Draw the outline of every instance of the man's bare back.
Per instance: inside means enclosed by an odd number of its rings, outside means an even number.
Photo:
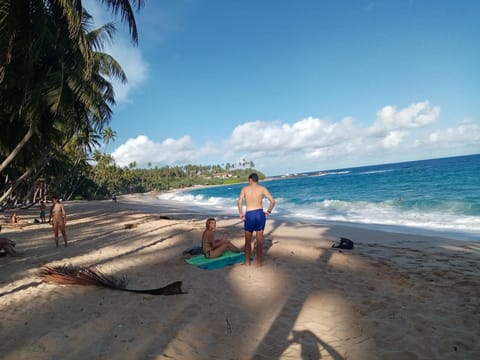
[[[251,244],[253,233],[255,231],[257,244],[256,249],[256,256],[257,266],[262,266],[263,233],[265,226],[266,217],[270,215],[275,204],[275,201],[267,188],[258,184],[258,174],[252,173],[249,177],[249,185],[242,188],[238,201],[238,207],[240,218],[244,220],[245,240],[245,265],[250,265]],[[269,206],[267,210],[263,210],[263,198],[266,197],[269,201]],[[246,213],[243,212],[243,202],[244,198],[246,203]]]
[[[240,197],[239,201],[245,198],[246,202],[246,211],[254,210],[263,208],[263,198],[264,196],[272,202],[273,199],[268,190],[263,186],[257,183],[253,182],[251,184],[243,188]]]

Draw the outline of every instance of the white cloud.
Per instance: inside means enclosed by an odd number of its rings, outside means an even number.
[[[244,159],[254,162],[257,168],[271,174],[337,168],[376,163],[412,160],[437,156],[445,156],[480,152],[480,125],[469,118],[452,127],[443,129],[433,127],[440,111],[439,107],[432,107],[426,102],[413,104],[398,111],[392,106],[385,106],[377,112],[377,117],[372,126],[359,126],[351,116],[335,122],[312,117],[306,118],[292,124],[284,123],[280,121],[257,121],[243,123],[234,128],[230,137],[222,146],[207,144],[197,148],[188,135],[178,139],[167,139],[157,144],[144,135],[129,140],[112,154],[118,165],[125,166],[134,161],[141,167],[149,163],[160,166],[176,164],[180,165],[189,163],[204,164],[207,156],[211,164],[236,163],[235,159]],[[373,132],[374,128],[383,130]]]
[[[400,145],[407,134],[406,132],[402,131],[390,131],[387,136],[386,136],[382,139],[381,144],[386,148],[392,148],[396,147]]]
[[[270,122],[258,121],[245,123],[236,127],[233,131],[229,144],[230,152],[247,152],[250,154],[271,154],[273,151],[279,155],[286,153],[301,151],[302,152],[314,149],[333,146],[337,143],[348,139],[353,132],[358,131],[351,118],[346,118],[339,122],[332,124],[317,118],[309,117],[291,125],[278,122]]]
[[[480,151],[480,125],[474,122],[470,119],[466,119],[460,123],[458,127],[454,128],[440,129],[435,129],[425,137],[417,140],[417,145],[425,145],[443,147],[463,146],[464,145],[472,144],[477,146],[477,151]]]
[[[212,152],[213,146],[207,145],[202,149],[197,149],[193,144],[189,136],[184,136],[179,139],[166,138],[163,142],[159,143],[154,142],[144,135],[140,135],[135,138],[127,140],[126,143],[118,147],[112,154],[116,164],[123,167],[135,161],[138,168],[143,168],[147,167],[149,163],[153,166],[180,165],[191,163],[198,160]]]
[[[440,107],[431,107],[428,101],[412,104],[404,109],[397,111],[394,106],[386,106],[377,112],[377,119],[369,130],[373,134],[384,135],[393,130],[418,128],[426,126],[435,122],[440,113]]]

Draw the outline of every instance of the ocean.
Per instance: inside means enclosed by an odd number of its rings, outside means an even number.
[[[341,169],[323,170],[311,173],[263,181],[259,182],[268,188],[277,203],[272,214],[271,218],[302,223],[323,224],[338,224],[369,227],[391,232],[414,233],[432,236],[453,237],[459,239],[480,241],[480,154]],[[205,212],[206,216],[230,215],[238,216],[237,201],[240,190],[246,183],[231,185],[196,188],[158,195],[161,199],[174,201],[186,202]],[[269,205],[266,199],[264,209]]]

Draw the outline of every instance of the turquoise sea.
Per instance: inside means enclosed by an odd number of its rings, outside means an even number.
[[[426,235],[451,237],[480,241],[480,154],[474,155],[339,169],[330,169],[261,181],[278,201],[271,218],[304,223],[324,224],[337,223],[358,226],[366,226],[394,232],[413,232]],[[199,188],[186,191],[162,194],[159,198],[195,204],[209,215],[226,215],[237,216],[237,201],[240,190],[245,184]]]

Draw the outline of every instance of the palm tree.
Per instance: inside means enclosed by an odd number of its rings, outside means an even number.
[[[125,78],[122,70],[113,58],[98,51],[102,43],[102,37],[111,37],[114,27],[109,23],[97,34],[86,31],[90,17],[83,8],[80,0],[65,1],[61,0],[1,0],[0,5],[0,118],[2,125],[9,128],[10,132],[1,132],[0,137],[0,172],[5,179],[22,177],[28,173],[36,172],[39,159],[36,154],[41,158],[47,148],[49,154],[61,148],[77,133],[100,132],[112,116],[110,107],[114,102],[112,85],[103,77],[113,75]],[[119,13],[123,21],[128,24],[133,43],[139,42],[132,8],[141,9],[144,0],[100,0],[115,13]]]
[[[81,0],[46,0],[42,1],[28,0],[1,0],[0,5],[0,79],[1,82],[5,74],[5,67],[13,63],[22,66],[29,67],[35,60],[35,49],[41,48],[42,44],[38,44],[38,40],[46,36],[45,20],[54,16],[65,20],[68,37],[77,40],[80,51],[89,58],[88,54],[90,50],[82,29],[82,23],[84,10]],[[144,0],[98,0],[102,5],[106,5],[115,15],[119,14],[122,21],[127,24],[133,43],[138,44],[138,33],[135,20],[134,11],[138,11],[144,6]],[[35,47],[35,43],[40,46]]]
[[[110,141],[115,139],[117,133],[115,132],[109,125],[103,132],[102,134],[104,143],[105,143],[105,152]]]
[[[44,83],[59,81],[63,85],[52,89],[46,94],[45,99],[59,98],[64,99],[56,104],[56,110],[53,114],[48,111],[49,105],[43,107],[48,109],[40,113],[37,122],[23,124],[29,128],[19,145],[15,148],[13,153],[17,158],[13,168],[21,171],[26,170],[21,176],[11,176],[16,178],[0,201],[5,199],[21,183],[29,179],[33,180],[47,164],[49,158],[61,155],[61,151],[75,133],[87,139],[89,135],[98,131],[102,128],[104,123],[110,119],[111,113],[109,105],[114,103],[111,85],[97,72],[109,62],[108,56],[100,53],[94,53],[95,65],[95,70],[89,82],[85,81],[81,76],[76,76],[78,72],[71,72],[69,76],[65,74],[64,67],[59,65],[57,74],[53,69]],[[40,157],[30,157],[27,161],[20,151],[26,154],[38,153]],[[10,158],[1,166],[6,167]],[[19,126],[21,121],[17,121],[13,124]],[[58,93],[54,93],[57,89],[61,89]],[[56,65],[52,63],[51,70]],[[11,169],[7,174],[11,173]]]

